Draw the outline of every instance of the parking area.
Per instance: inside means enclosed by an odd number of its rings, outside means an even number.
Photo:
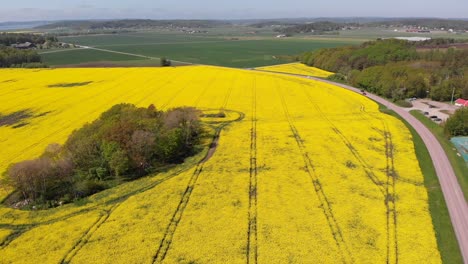
[[[412,100],[413,107],[408,109],[408,111],[413,110],[419,110],[429,117],[433,117],[432,119],[439,123],[447,120],[449,116],[455,112],[458,107],[454,105],[448,103],[433,101],[426,99],[418,99],[413,101]]]

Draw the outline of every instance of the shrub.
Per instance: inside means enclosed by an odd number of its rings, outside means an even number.
[[[171,66],[172,62],[166,58],[164,57],[163,56],[160,60],[160,65],[163,67]]]
[[[458,109],[450,118],[449,117],[445,123],[444,130],[447,136],[451,137],[460,136],[468,136],[468,108],[465,107]]]
[[[411,102],[404,100],[396,100],[395,103],[396,104],[399,106],[407,108],[409,108],[413,107],[413,104]]]

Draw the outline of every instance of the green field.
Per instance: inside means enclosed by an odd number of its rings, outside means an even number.
[[[70,50],[53,53],[46,53],[42,54],[44,62],[52,66],[69,65],[92,62],[137,60],[142,61],[142,57],[112,53],[114,51],[156,58],[165,57],[174,60],[199,64],[206,64],[233,67],[246,68],[277,64],[288,62],[288,56],[298,55],[303,52],[321,48],[355,44],[362,42],[362,40],[342,39],[315,39],[291,38],[279,39],[274,37],[272,32],[268,37],[264,32],[254,37],[240,34],[236,36],[233,32],[223,35],[216,31],[206,34],[193,34],[158,32],[143,32],[108,35],[102,35],[62,37],[60,41],[107,50],[109,51],[99,51],[90,49],[82,50]]]
[[[126,55],[106,52],[102,51],[87,49],[70,49],[66,50],[61,50],[57,52],[42,54],[41,55],[45,63],[49,65],[66,65],[78,64],[87,62],[104,61],[126,61],[141,60],[142,58]]]

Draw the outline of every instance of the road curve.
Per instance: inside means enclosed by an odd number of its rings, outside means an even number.
[[[402,108],[378,96],[368,93],[367,97],[385,106],[394,111],[409,123],[417,132],[423,140],[428,150],[435,168],[443,193],[447,205],[451,220],[465,264],[468,264],[468,206],[456,176],[444,150],[434,135],[418,120]],[[311,79],[331,84],[350,90],[354,92],[361,93],[359,89],[350,86],[312,77],[308,77]]]

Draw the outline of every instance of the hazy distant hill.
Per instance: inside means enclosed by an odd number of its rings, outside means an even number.
[[[32,21],[30,22],[0,22],[0,30],[7,30],[26,29],[35,28],[35,27],[47,25],[48,24],[52,22],[44,21]]]
[[[37,29],[50,29],[65,28],[77,30],[91,30],[114,29],[135,29],[146,28],[169,27],[180,28],[184,27],[191,28],[207,28],[230,24],[226,21],[210,20],[166,20],[134,19],[125,19],[123,20],[90,20],[68,21],[61,21],[37,27]]]

